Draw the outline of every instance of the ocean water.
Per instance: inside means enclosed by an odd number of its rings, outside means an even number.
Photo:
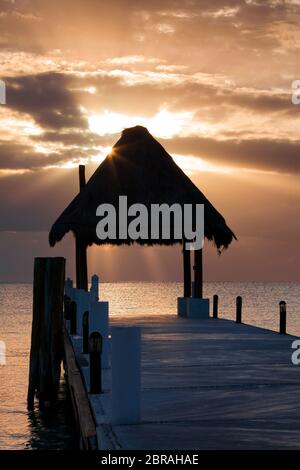
[[[67,407],[65,384],[62,380],[59,400],[56,409],[47,414],[41,414],[38,409],[33,414],[26,411],[26,399],[28,380],[28,370],[31,328],[32,286],[28,284],[0,284],[0,340],[6,343],[6,365],[0,365],[0,449],[70,449],[76,447],[76,440],[73,433],[74,427],[70,411]],[[287,329],[289,333],[300,336],[300,283],[231,283],[208,283],[204,285],[204,296],[211,298],[215,294],[219,294],[219,317],[233,319],[235,316],[235,297],[240,294],[243,298],[243,322],[278,331],[279,313],[278,304],[281,299],[287,301]],[[162,314],[175,315],[177,298],[182,295],[182,285],[178,283],[105,283],[100,285],[100,297],[110,302],[110,315],[131,318],[134,323],[134,317]]]

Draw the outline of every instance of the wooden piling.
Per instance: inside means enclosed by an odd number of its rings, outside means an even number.
[[[286,334],[286,302],[284,301],[280,301],[279,304],[280,314],[279,329],[279,333],[282,334]]]
[[[88,290],[88,286],[87,263],[87,246],[84,240],[82,240],[77,234],[75,239],[76,249],[76,285],[77,289],[82,289],[86,291]]]
[[[215,294],[213,297],[213,318],[218,318],[218,295]]]
[[[90,367],[90,394],[97,394],[102,393],[102,371],[101,366],[102,344],[102,335],[98,332],[92,332],[89,338]]]
[[[236,323],[242,323],[242,298],[241,296],[237,296],[236,299]]]
[[[29,374],[29,380],[27,402],[28,410],[34,410],[34,400],[35,392],[37,392],[41,405],[52,401],[56,398],[59,386],[63,348],[62,338],[63,328],[63,303],[65,272],[65,258],[35,258],[34,265],[33,309]]]
[[[202,253],[202,249],[197,249],[199,250],[194,250],[194,297],[197,298],[203,298],[203,264]]]
[[[184,297],[191,297],[191,267],[190,250],[185,249],[185,241],[183,239],[183,264],[184,284]]]

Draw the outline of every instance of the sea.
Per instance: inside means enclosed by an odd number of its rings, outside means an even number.
[[[74,421],[63,373],[57,405],[50,411],[41,413],[37,406],[34,412],[27,412],[26,405],[32,312],[32,284],[0,284],[0,346],[6,346],[5,365],[0,365],[0,450],[73,449],[77,448],[77,437],[74,431]],[[300,337],[300,283],[251,282],[243,283],[220,282],[204,284],[204,297],[210,298],[217,293],[219,297],[219,314],[220,318],[235,319],[235,297],[241,295],[243,299],[243,322],[249,324],[277,331],[279,322],[279,301],[284,300],[287,304],[287,332]],[[109,301],[110,315],[131,319],[133,324],[135,318],[143,316],[168,315],[176,315],[177,297],[182,296],[182,283],[173,283],[128,282],[124,283],[101,283],[100,288],[100,299]]]

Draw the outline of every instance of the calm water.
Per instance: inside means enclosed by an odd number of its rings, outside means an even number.
[[[0,314],[1,320],[0,340],[5,341],[7,350],[5,366],[0,366],[0,449],[69,449],[75,446],[74,437],[72,432],[73,426],[70,415],[65,409],[65,396],[64,383],[62,383],[60,397],[55,412],[43,416],[37,410],[33,415],[26,412],[26,401],[31,324],[32,285],[8,285],[0,284]],[[216,292],[219,296],[219,316],[227,318],[234,318],[235,310],[235,296],[243,295],[243,322],[276,330],[278,329],[278,302],[286,299],[288,310],[288,332],[300,336],[300,283],[207,283],[204,290],[205,297],[212,297]],[[180,283],[108,283],[100,286],[101,299],[110,300],[110,315],[133,316],[163,314],[176,314],[176,298],[182,294],[182,287]]]

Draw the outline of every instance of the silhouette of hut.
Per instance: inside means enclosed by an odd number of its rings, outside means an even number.
[[[205,237],[214,242],[218,250],[228,247],[235,235],[227,225],[223,217],[177,165],[159,142],[154,139],[147,129],[141,126],[137,126],[123,130],[121,137],[113,147],[111,152],[99,166],[88,182],[85,185],[84,167],[80,166],[80,192],[65,209],[53,225],[49,234],[49,242],[52,247],[70,231],[74,234],[76,241],[76,275],[77,287],[87,289],[87,269],[86,252],[87,246],[94,244],[130,244],[134,242],[130,238],[111,240],[100,240],[96,234],[96,226],[100,219],[96,215],[96,208],[103,203],[109,203],[118,208],[119,196],[126,195],[128,200],[128,206],[135,203],[144,204],[149,210],[151,204],[196,204],[204,204],[205,222]],[[195,296],[202,297],[202,250],[195,250]],[[183,249],[184,271],[184,296],[188,298],[191,294],[191,278],[190,251]],[[172,245],[183,241],[174,238],[171,231],[171,239],[136,239],[135,243],[146,245]]]

